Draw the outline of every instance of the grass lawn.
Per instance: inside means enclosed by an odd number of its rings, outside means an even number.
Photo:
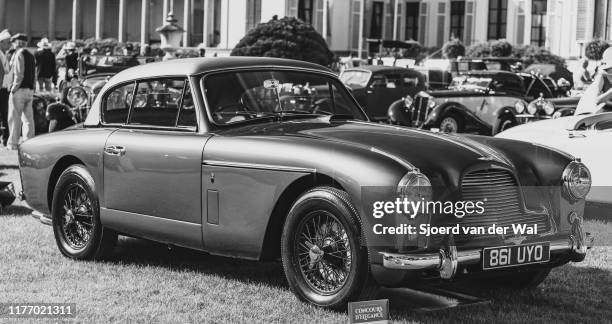
[[[30,210],[22,206],[13,206],[0,213],[0,302],[73,302],[77,304],[77,322],[193,323],[198,322],[313,322],[346,323],[348,319],[345,313],[322,310],[299,302],[288,289],[280,263],[274,262],[261,263],[217,257],[182,249],[168,250],[165,246],[141,240],[121,238],[112,260],[104,262],[76,262],[63,258],[56,247],[51,228],[30,217]],[[554,270],[549,277],[537,290],[520,292],[466,288],[465,292],[492,300],[490,305],[470,306],[426,313],[409,311],[402,302],[402,290],[384,291],[380,297],[390,296],[392,318],[399,322],[473,322],[486,323],[509,322],[585,322],[596,323],[612,321],[612,222],[587,221],[587,230],[596,235],[596,246],[583,263],[567,265]],[[6,165],[0,168],[0,180],[19,182],[17,168]]]

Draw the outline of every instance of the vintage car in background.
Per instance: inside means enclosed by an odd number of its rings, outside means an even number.
[[[552,119],[521,125],[498,134],[496,137],[523,141],[545,145],[568,153],[580,158],[590,171],[592,180],[592,187],[586,198],[587,204],[593,216],[599,217],[603,216],[612,217],[612,173],[610,169],[610,161],[606,155],[612,141],[612,113],[589,114]]]
[[[370,119],[376,121],[387,121],[387,107],[393,102],[405,96],[413,97],[416,93],[428,89],[424,77],[420,72],[406,68],[377,65],[371,65],[358,68],[345,69],[340,75],[340,80],[352,90],[354,96],[363,108]]]
[[[281,259],[290,288],[299,298],[319,306],[342,308],[350,301],[372,299],[379,286],[394,287],[438,283],[440,279],[491,280],[491,287],[504,284],[517,288],[539,285],[553,267],[584,260],[593,238],[582,227],[584,199],[589,190],[587,168],[571,156],[536,145],[496,138],[442,134],[370,122],[348,90],[330,70],[307,62],[269,58],[229,57],[176,60],[131,68],[116,75],[101,89],[84,124],[23,142],[18,153],[23,191],[21,195],[42,221],[51,224],[59,251],[69,258],[81,260],[99,259],[111,253],[119,235],[139,237],[225,256],[256,260]],[[433,212],[414,218],[391,214],[383,219],[372,217],[373,202],[401,200],[483,201],[486,212],[461,217]],[[374,228],[384,222],[390,226],[429,224],[433,226],[508,226],[512,224],[537,225],[533,235],[439,234],[379,235]],[[499,259],[498,255],[523,251],[523,259]],[[528,257],[525,250],[541,252]]]
[[[463,132],[475,132],[488,135],[498,133],[519,123],[516,116],[524,113],[527,109],[528,103],[541,96],[545,98],[554,98],[555,94],[538,75],[529,73],[517,73],[502,71],[472,71],[460,75],[454,78],[447,90],[419,92],[414,98],[406,97],[393,103],[388,109],[389,122],[395,124],[419,127],[427,129],[436,128],[448,133]]]
[[[520,124],[546,119],[556,118],[570,116],[574,115],[578,103],[581,97],[574,97],[545,98],[541,95],[540,97],[530,102],[523,113],[516,115],[517,122]]]

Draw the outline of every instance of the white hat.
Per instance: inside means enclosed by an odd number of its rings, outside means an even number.
[[[74,42],[70,41],[68,42],[64,45],[65,50],[66,49],[67,50],[71,50],[76,48],[76,44]]]
[[[601,64],[604,69],[607,69],[612,68],[612,47],[608,47],[603,53],[602,57]]]
[[[5,29],[0,32],[0,41],[7,40],[5,39],[10,39],[11,37],[11,36],[7,29]]]
[[[48,38],[43,38],[37,43],[37,47],[42,48],[49,48],[51,46],[49,42]]]

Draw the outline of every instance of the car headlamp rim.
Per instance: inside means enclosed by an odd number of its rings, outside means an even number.
[[[77,107],[83,105],[87,102],[87,94],[86,90],[82,87],[78,86],[79,87],[70,87],[67,91],[66,98],[70,104]]]
[[[568,198],[573,201],[584,199],[586,197],[590,190],[592,182],[591,174],[586,165],[577,160],[576,160],[569,163],[564,170],[562,175],[563,187],[563,191]]]
[[[514,106],[516,111],[520,114],[524,112],[526,110],[526,106],[524,102],[519,100],[519,101],[516,102]]]
[[[537,99],[534,101],[530,102],[527,106],[527,111],[528,113],[533,115],[536,114],[538,109],[537,104]]]
[[[555,110],[555,104],[547,100],[543,100],[545,101],[542,104],[542,108],[546,114],[547,115],[549,116],[553,114]]]
[[[418,199],[422,198],[425,200],[429,200],[432,198],[431,183],[428,177],[422,173],[417,169],[410,171],[403,176],[398,183],[396,192],[399,198],[414,199]],[[411,193],[406,192],[411,189],[417,189],[416,196]]]
[[[404,99],[404,103],[405,107],[411,107],[413,105],[414,101],[414,99],[412,97],[408,96],[407,95]]]

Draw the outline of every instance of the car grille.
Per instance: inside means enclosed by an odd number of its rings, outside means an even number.
[[[426,120],[428,112],[428,97],[421,96],[417,94],[414,99],[414,104],[412,111],[412,119],[413,125],[418,126],[422,125],[425,120]]]
[[[488,169],[469,172],[463,176],[461,185],[462,199],[465,201],[484,201],[484,214],[475,214],[467,215],[459,221],[462,226],[481,226],[488,227],[494,224],[501,226],[507,226],[511,228],[512,224],[525,224],[529,225],[537,224],[539,233],[549,232],[550,228],[550,221],[548,215],[526,215],[521,204],[521,192],[512,173],[503,169]],[[490,238],[498,235],[484,234],[486,235],[467,235],[463,234],[454,238],[458,242],[469,240]],[[506,237],[515,236],[511,229]]]

